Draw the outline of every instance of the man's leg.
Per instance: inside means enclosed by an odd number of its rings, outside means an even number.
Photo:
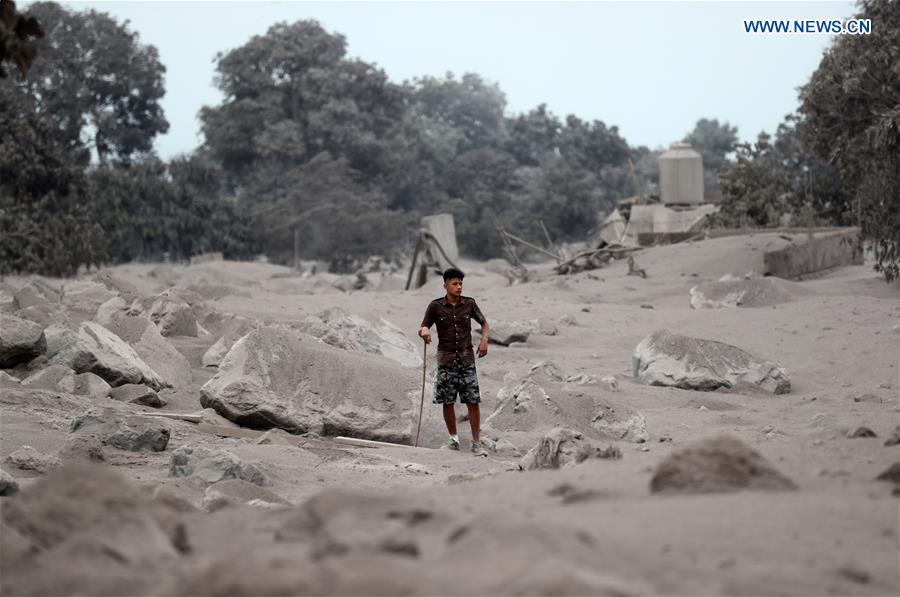
[[[479,404],[475,404],[467,403],[468,413],[472,434],[472,442],[480,442],[480,408]]]
[[[457,433],[456,420],[454,407],[454,403],[443,404],[443,415],[446,426],[450,435],[454,437]]]

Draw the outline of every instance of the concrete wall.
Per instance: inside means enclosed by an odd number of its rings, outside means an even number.
[[[851,228],[814,237],[803,244],[786,247],[782,249],[765,253],[764,260],[767,274],[786,279],[796,279],[835,267],[863,263],[863,255],[858,228]]]

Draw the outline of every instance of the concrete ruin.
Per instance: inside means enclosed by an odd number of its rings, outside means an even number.
[[[429,270],[440,273],[449,268],[455,268],[459,258],[459,253],[453,216],[449,213],[422,217],[419,237],[410,267],[405,290],[418,289],[426,283]]]

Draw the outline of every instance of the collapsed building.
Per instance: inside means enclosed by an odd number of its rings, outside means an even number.
[[[596,246],[618,245],[636,247],[668,242],[678,242],[695,236],[706,227],[710,216],[718,211],[718,206],[705,200],[702,156],[687,143],[675,143],[659,157],[660,195],[638,195],[621,200],[600,225],[595,236]]]

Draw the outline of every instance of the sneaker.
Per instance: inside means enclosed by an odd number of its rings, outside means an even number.
[[[448,439],[448,448],[451,450],[456,450],[456,451],[460,450],[460,442],[452,437]]]
[[[484,448],[481,442],[472,442],[471,447],[471,452],[476,456],[487,456],[487,453]]]

